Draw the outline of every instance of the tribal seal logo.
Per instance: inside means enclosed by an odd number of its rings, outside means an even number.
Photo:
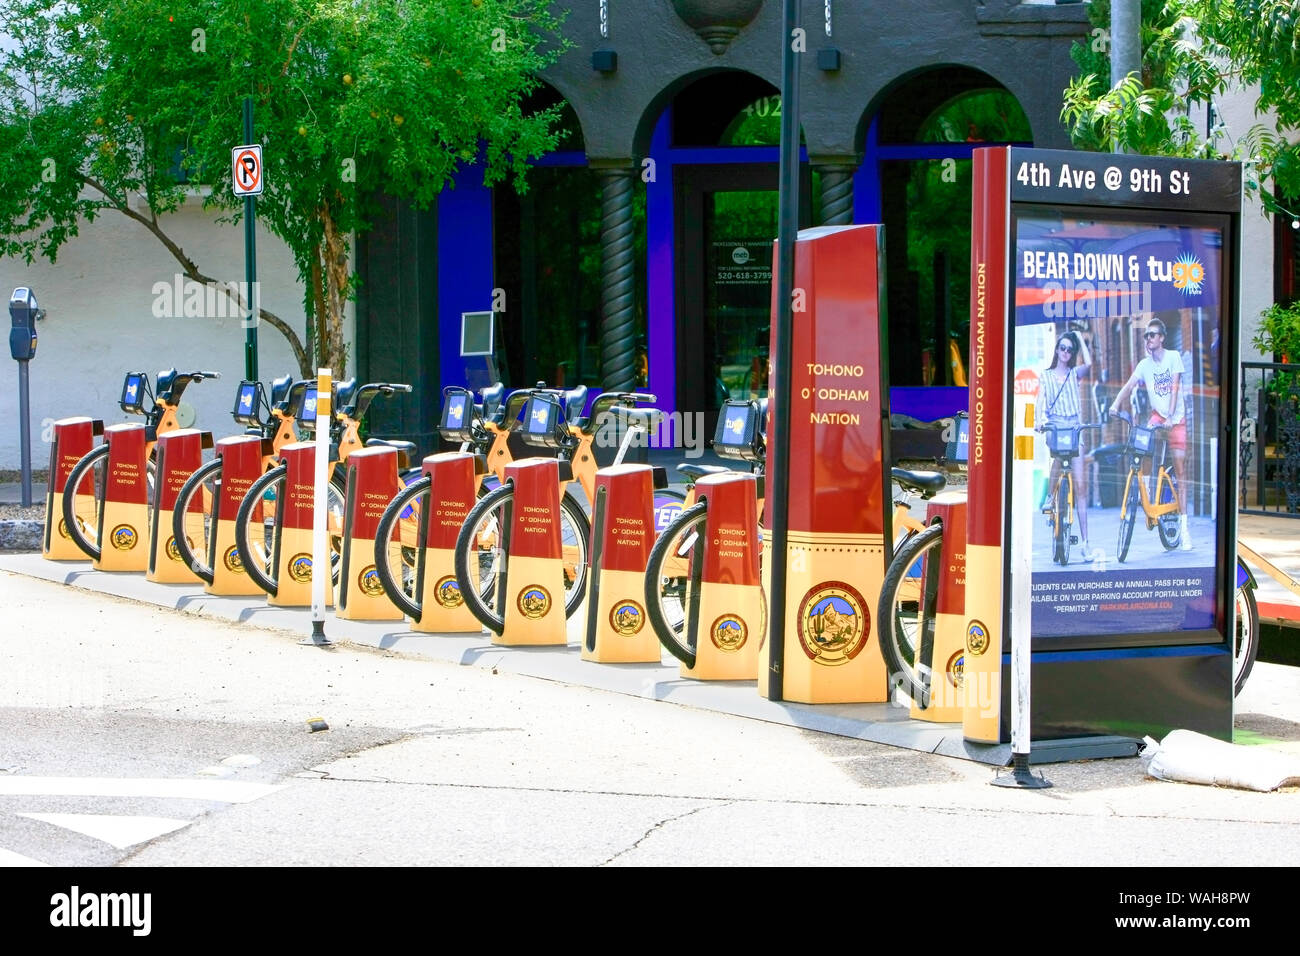
[[[121,551],[128,551],[134,548],[139,537],[135,528],[129,525],[124,524],[114,527],[110,534],[110,540],[114,548]]]
[[[292,557],[288,563],[288,572],[291,578],[299,583],[307,583],[311,581],[312,575],[312,555],[305,553],[298,553]]]
[[[384,590],[375,565],[369,565],[360,572],[358,579],[358,585],[363,593],[372,597],[383,596]]]
[[[457,580],[453,575],[441,577],[434,585],[434,597],[438,604],[445,608],[452,609],[459,607],[465,602]]]
[[[968,625],[966,636],[966,649],[972,656],[980,656],[988,650],[990,639],[987,627],[981,622],[973,619]]]
[[[522,589],[517,599],[517,606],[520,611],[527,619],[536,620],[545,616],[550,610],[552,603],[551,597],[547,589],[539,585],[531,585]]]
[[[609,620],[611,626],[619,634],[625,636],[634,635],[640,631],[644,625],[646,618],[644,608],[634,600],[625,600],[616,603],[610,611]]]
[[[821,584],[807,592],[801,603],[797,618],[801,646],[808,657],[818,663],[833,666],[844,664],[856,657],[864,647],[870,626],[870,616],[864,599],[856,589],[844,582],[832,581]]]
[[[223,553],[223,565],[230,571],[234,573],[244,573],[244,569],[242,558],[239,553],[237,547],[232,546]]]
[[[745,645],[748,635],[748,629],[743,619],[733,614],[724,614],[715,620],[710,628],[710,636],[715,647],[724,652],[733,652],[738,651]]]
[[[165,546],[165,554],[171,560],[179,562],[184,561],[174,536],[168,536]],[[186,536],[187,545],[192,548],[192,541]]]
[[[71,537],[67,527],[66,520],[60,519],[57,526],[57,529],[60,536],[66,539],[70,539]]]
[[[945,674],[950,684],[955,688],[959,689],[963,686],[964,678],[964,652],[959,650],[950,657],[945,668]]]

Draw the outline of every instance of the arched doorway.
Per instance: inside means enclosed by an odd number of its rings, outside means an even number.
[[[999,144],[1031,145],[1030,125],[1016,98],[988,74],[961,66],[923,70],[889,88],[864,131],[864,161],[855,179],[855,222],[882,222],[885,226],[891,387],[964,385],[964,361],[968,353],[970,233],[972,153],[976,147]]]

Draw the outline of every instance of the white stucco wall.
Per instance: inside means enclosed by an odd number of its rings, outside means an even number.
[[[195,427],[211,431],[218,438],[240,431],[230,416],[238,384],[244,375],[245,330],[237,318],[154,318],[155,282],[173,283],[181,267],[145,228],[117,212],[106,212],[61,249],[56,263],[38,259],[30,267],[20,260],[0,258],[0,293],[6,303],[13,287],[31,286],[48,317],[38,326],[38,351],[30,366],[32,468],[45,469],[49,452],[42,423],[73,415],[90,415],[109,423],[140,419],[125,415],[116,404],[125,372],[147,371],[152,382],[163,369],[219,371],[223,379],[190,386],[183,397],[196,411]],[[194,197],[179,211],[162,219],[163,229],[207,275],[221,281],[244,281],[243,225],[218,224]],[[305,327],[302,288],[287,246],[259,226],[257,238],[257,273],[263,306],[287,321],[302,339]],[[0,469],[19,467],[18,365],[4,353],[0,375]],[[284,374],[299,374],[288,343],[276,329],[262,323],[258,328],[259,374],[264,383]],[[353,342],[353,315],[349,304],[346,339]]]

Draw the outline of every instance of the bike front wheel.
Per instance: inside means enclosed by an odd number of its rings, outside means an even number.
[[[245,570],[257,586],[271,596],[278,592],[278,570],[274,564],[274,535],[277,511],[285,501],[287,466],[281,465],[266,472],[251,485],[237,511],[235,531],[236,546]],[[333,581],[337,585],[340,572],[344,509],[343,492],[332,478],[327,485],[327,506],[326,527]]]
[[[939,585],[942,569],[942,525],[934,524],[907,538],[896,552],[886,572],[877,613],[882,653],[889,671],[889,687],[899,687],[922,710],[930,704],[931,671]]]
[[[432,480],[422,477],[403,488],[387,506],[377,526],[375,542],[375,568],[382,586],[394,604],[414,620],[419,621],[422,613],[420,581],[423,571],[423,530],[426,519]]]
[[[173,509],[171,533],[168,548],[174,547],[182,562],[205,583],[213,583],[213,571],[208,562],[210,536],[215,532],[217,492],[222,470],[223,460],[218,457],[204,464],[187,479],[180,489]]]
[[[1062,477],[1058,482],[1057,492],[1055,498],[1055,516],[1054,555],[1056,562],[1063,566],[1068,564],[1070,551],[1070,478]]]
[[[1134,473],[1130,472],[1127,481],[1121,516],[1119,522],[1116,554],[1118,563],[1123,563],[1127,556],[1132,537],[1137,511],[1141,508],[1140,499],[1140,492],[1137,484],[1138,478]]]
[[[504,628],[507,561],[514,510],[514,483],[507,483],[481,497],[467,515],[457,540],[455,556],[455,572],[466,606],[482,624],[494,633],[501,634]],[[564,494],[560,496],[560,531],[565,591],[565,616],[570,618],[582,602],[588,584],[590,524],[580,504],[571,496]]]
[[[99,560],[101,553],[99,538],[100,514],[106,483],[109,446],[105,444],[93,449],[81,458],[72,468],[65,483],[62,501],[62,525],[59,530],[66,533],[82,552],[93,560]]]
[[[689,669],[694,667],[696,662],[695,635],[687,625],[693,606],[698,609],[707,517],[707,501],[701,501],[684,510],[660,533],[651,549],[645,576],[645,600],[648,618],[662,646]]]

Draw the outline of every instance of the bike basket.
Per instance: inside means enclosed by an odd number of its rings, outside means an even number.
[[[1079,438],[1080,434],[1077,429],[1069,427],[1059,427],[1057,428],[1049,428],[1047,432],[1050,451],[1054,454],[1076,454],[1079,449]]]
[[[728,400],[720,411],[713,444],[714,451],[721,456],[751,462],[762,461],[759,415],[758,403],[750,401]]]
[[[1142,454],[1150,454],[1155,443],[1155,430],[1138,426],[1134,426],[1131,431],[1130,442],[1135,451]]]
[[[474,417],[474,406],[473,395],[468,389],[452,386],[444,389],[444,403],[438,429],[443,438],[452,442],[472,442],[474,438],[472,432]]]
[[[540,393],[530,397],[525,407],[521,437],[527,444],[552,449],[558,449],[566,446],[568,436],[563,408],[556,395]]]

